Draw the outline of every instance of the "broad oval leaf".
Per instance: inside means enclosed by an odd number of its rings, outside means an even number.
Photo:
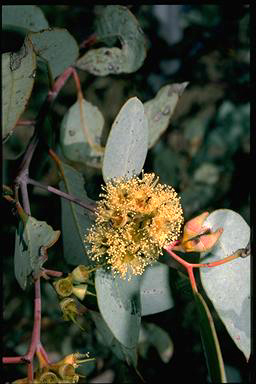
[[[111,331],[118,341],[128,348],[132,348],[136,346],[138,341],[141,318],[140,299],[140,292],[139,287],[140,281],[140,277],[133,276],[131,280],[129,281],[122,279],[117,276],[113,276],[112,272],[101,269],[96,271],[95,283],[98,305],[103,318],[106,322]]]
[[[103,163],[103,177],[105,182],[113,178],[123,177],[128,179],[135,175],[140,173],[144,164],[146,158],[148,145],[148,124],[144,112],[144,108],[142,102],[136,97],[132,97],[123,106],[119,112],[112,125],[106,145]]]
[[[9,26],[27,29],[27,30],[32,31],[39,31],[48,28],[48,23],[42,11],[38,6],[34,5],[6,5],[2,7],[2,25],[3,29]]]
[[[61,212],[62,226],[63,240],[64,256],[68,264],[77,265],[81,264],[88,265],[91,264],[87,255],[84,243],[84,239],[87,229],[92,225],[92,214],[84,208],[63,198],[61,201]],[[85,190],[83,178],[81,174],[70,166],[62,162],[61,167],[63,176],[63,180],[59,184],[61,190],[90,204],[95,202],[88,198]]]
[[[10,53],[6,53],[2,55],[2,103],[3,107],[2,114],[3,140],[7,139],[11,133],[24,110],[31,94],[35,79],[36,61],[36,56],[33,50],[33,47],[29,40],[26,39],[24,44],[18,52]]]
[[[42,257],[44,254],[43,247],[45,251],[57,241],[60,235],[60,230],[54,231],[50,225],[43,221],[39,221],[28,215],[25,225],[21,219],[16,234],[15,245],[14,264],[15,276],[22,289],[25,290],[27,286],[27,282],[28,278],[32,273],[37,276],[41,267],[46,260]]]
[[[173,307],[174,303],[169,282],[169,266],[157,262],[148,267],[143,274],[141,280],[140,292],[141,308],[141,316],[144,316],[161,312],[169,309]]]
[[[230,335],[238,347],[245,355],[248,360],[250,353],[250,302],[250,256],[243,258],[239,258],[220,266],[209,268],[200,268],[200,273],[203,286]],[[244,248],[248,245],[250,238],[250,230],[248,225],[242,217],[237,213],[228,209],[219,209],[210,214],[204,222],[203,225],[215,230],[221,226],[224,230],[217,244],[211,252],[204,254],[207,262],[217,261],[231,255],[239,249]]]
[[[79,100],[69,108],[64,117],[61,124],[60,137],[60,142],[63,154],[69,160],[85,164],[86,165],[91,163],[93,159],[98,158],[98,161],[102,162],[102,157],[103,149],[100,144],[102,134],[104,125],[104,119],[98,108],[87,101],[83,99],[82,101]]]
[[[114,44],[117,37],[121,44],[122,48],[112,47],[113,48],[106,47],[95,49],[91,49],[76,62],[77,67],[98,76],[105,76],[109,74],[130,73],[135,71],[140,68],[144,61],[146,56],[146,47],[144,34],[133,14],[129,10],[128,8],[118,5],[109,5],[104,7],[96,22],[96,34],[98,39],[103,41],[108,44]]]
[[[176,106],[188,83],[189,82],[185,82],[180,84],[173,84],[162,87],[154,98],[144,103],[145,114],[148,120],[149,136],[149,140],[148,145],[150,149],[153,146],[162,134],[167,128]]]
[[[73,36],[65,29],[60,28],[56,28],[50,29],[51,28],[36,32],[29,32],[28,37],[32,43],[36,54],[47,61],[52,78],[55,79],[59,75],[66,69],[74,63],[78,56],[79,52],[79,48],[77,43]]]
[[[90,314],[100,335],[100,338],[105,345],[121,360],[123,360],[135,367],[137,366],[137,351],[136,347],[128,348],[122,344],[116,339],[108,326],[105,321],[99,313],[94,311],[90,310]]]

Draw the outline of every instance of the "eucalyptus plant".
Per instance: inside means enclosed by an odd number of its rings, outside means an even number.
[[[152,339],[159,350],[167,352],[171,342],[167,333],[153,324],[142,324],[143,317],[176,308],[169,282],[169,268],[188,277],[193,295],[209,374],[213,382],[227,382],[222,354],[211,312],[198,287],[194,274],[195,268],[200,270],[201,284],[231,337],[248,361],[250,353],[250,228],[241,215],[229,209],[218,209],[210,213],[206,211],[187,221],[182,208],[182,200],[173,187],[162,183],[154,172],[143,172],[148,150],[153,147],[168,127],[174,111],[188,85],[188,81],[162,86],[153,99],[143,102],[136,96],[127,99],[113,121],[104,144],[102,140],[106,120],[99,108],[87,100],[80,79],[84,71],[96,77],[133,73],[142,67],[147,54],[146,38],[139,23],[128,7],[117,5],[101,6],[95,18],[95,32],[79,45],[70,32],[63,28],[50,27],[40,7],[33,5],[5,5],[2,9],[3,28],[22,34],[23,42],[19,51],[2,53],[2,129],[4,142],[8,142],[17,126],[28,123],[34,126],[34,133],[24,151],[17,174],[10,185],[3,185],[3,198],[9,202],[18,219],[15,236],[14,271],[21,290],[30,291],[34,287],[34,325],[27,351],[24,355],[3,357],[3,364],[27,364],[27,378],[17,379],[14,383],[78,382],[81,376],[77,370],[78,366],[98,357],[76,352],[57,362],[52,362],[41,340],[41,284],[51,284],[56,292],[56,306],[60,306],[63,320],[73,322],[83,330],[80,319],[87,314],[105,343],[118,358],[134,368],[143,381],[143,372],[138,372],[138,341],[142,331]],[[61,228],[56,229],[33,216],[30,201],[30,185],[57,195],[61,200]],[[69,78],[75,83],[77,99],[67,110],[61,122],[59,136],[55,141],[41,133],[54,103]],[[46,153],[58,169],[59,187],[44,184],[29,176],[34,157],[38,149]],[[37,72],[42,65],[46,67],[49,87],[40,105],[36,119],[25,122],[23,117],[35,83]],[[94,167],[102,172],[104,183],[98,202],[89,198],[84,184],[83,167]],[[48,250],[61,240],[63,247],[63,255],[70,269],[68,273],[47,268]],[[199,263],[192,258],[193,251],[199,255]],[[86,302],[89,295],[94,305]],[[35,367],[34,356],[39,361]]]

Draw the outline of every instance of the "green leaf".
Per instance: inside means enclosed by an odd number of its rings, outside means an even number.
[[[216,382],[227,383],[226,378],[222,356],[214,324],[211,314],[208,308],[206,303],[203,298],[198,292],[194,292],[194,297],[199,319],[199,324],[202,341],[204,347],[204,351],[207,363],[209,373],[212,382]]]
[[[6,53],[2,55],[2,103],[3,107],[2,114],[3,139],[6,139],[11,133],[24,110],[31,94],[35,79],[36,60],[36,56],[30,41],[26,39],[24,44],[18,52],[10,53]]]
[[[27,286],[27,279],[32,273],[37,276],[43,264],[46,260],[43,258],[42,247],[46,249],[52,246],[58,239],[60,235],[60,230],[54,231],[46,222],[37,220],[31,216],[27,216],[25,226],[22,220],[20,220],[18,228],[16,232],[15,247],[14,262],[15,276],[22,289],[25,290]]]
[[[57,28],[50,29],[37,32],[29,32],[28,37],[32,43],[36,54],[47,61],[52,78],[55,79],[59,75],[66,69],[74,63],[77,58],[79,53],[79,49],[78,45],[76,41],[73,37],[66,29]]]
[[[100,314],[94,311],[90,310],[90,314],[100,335],[102,341],[119,359],[126,361],[130,365],[137,366],[137,352],[136,347],[129,348],[120,343],[114,336],[110,329]]]
[[[144,104],[145,113],[148,120],[149,134],[149,141],[148,145],[150,149],[151,148],[167,128],[176,106],[185,89],[189,82],[183,82],[185,83],[177,84],[167,85],[161,88],[153,99],[146,102]]]
[[[140,330],[139,341],[139,351],[141,355],[145,358],[147,358],[147,354],[148,350],[151,345],[155,347],[161,359],[164,363],[168,363],[173,355],[174,349],[173,343],[168,333],[157,325],[153,323],[143,323],[143,324]]]
[[[2,7],[2,28],[4,29],[10,26],[14,27],[23,28],[30,31],[39,31],[45,29],[49,27],[48,23],[42,11],[38,6],[32,5],[6,5]]]
[[[111,128],[106,145],[103,163],[103,177],[105,181],[117,177],[124,177],[128,179],[135,175],[140,173],[144,164],[146,158],[148,145],[148,125],[146,117],[145,117],[143,105],[139,99],[135,97],[128,100],[123,106],[116,117]]]
[[[116,47],[110,48],[106,47],[95,49],[91,49],[76,62],[76,66],[80,69],[85,70],[97,76],[105,76],[110,74],[129,73],[134,72],[140,68],[144,61],[146,56],[146,50],[144,34],[133,14],[125,7],[118,5],[111,5],[104,7],[97,21],[96,28],[97,37],[104,42],[109,44],[114,44],[117,37],[122,45],[121,49]]]
[[[61,124],[60,137],[60,142],[63,154],[69,160],[82,163],[86,165],[91,164],[93,159],[98,158],[102,163],[102,157],[103,149],[100,144],[102,134],[104,125],[104,119],[98,108],[87,101],[83,99],[81,104],[79,100],[71,106],[64,116]]]
[[[249,360],[251,339],[250,324],[250,307],[251,303],[250,296],[250,256],[243,258],[238,258],[223,265],[211,268],[200,268],[200,275],[203,286],[208,296],[212,302],[218,314],[225,325],[227,330],[239,349],[244,353]],[[220,209],[213,212],[208,216],[203,225],[215,230],[221,226],[224,230],[217,244],[211,252],[203,254],[208,262],[216,261],[224,258],[234,253],[239,249],[244,248],[248,245],[250,238],[250,228],[243,218],[237,213],[228,209]]]
[[[169,266],[157,262],[150,266],[146,269],[141,278],[140,294],[141,306],[141,316],[144,316],[161,312],[169,309],[174,306],[174,302],[171,291],[169,281]]]
[[[95,284],[99,309],[103,318],[113,334],[118,341],[128,348],[132,348],[136,346],[138,341],[141,318],[140,299],[139,287],[140,279],[141,278],[133,276],[130,281],[122,279],[117,276],[114,277],[112,273],[101,269],[96,271]]]
[[[92,216],[87,210],[80,206],[63,198],[61,200],[61,209],[62,229],[63,237],[64,257],[69,264],[76,265],[82,264],[86,265],[90,264],[85,248],[84,241],[87,230],[92,225]],[[59,184],[60,190],[79,198],[84,201],[89,203],[93,202],[88,197],[85,190],[83,177],[80,173],[68,165],[62,162],[61,167],[63,171],[63,179]]]

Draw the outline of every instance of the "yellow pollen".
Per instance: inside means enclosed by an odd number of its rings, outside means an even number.
[[[97,215],[95,223],[90,229],[84,241],[90,243],[89,255],[92,260],[99,262],[105,261],[112,270],[117,273],[123,278],[128,274],[139,275],[143,273],[147,265],[151,264],[159,258],[163,247],[179,238],[183,221],[183,213],[179,197],[172,187],[158,183],[158,178],[153,173],[149,174],[142,174],[142,179],[137,177],[127,180],[121,178],[112,180],[102,187],[104,193],[100,194],[101,200],[97,202]]]

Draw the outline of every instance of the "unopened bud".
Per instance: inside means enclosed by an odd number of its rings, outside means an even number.
[[[73,287],[72,291],[75,296],[80,300],[83,301],[87,293],[87,286],[88,288],[87,284],[78,284],[80,285],[73,286]]]
[[[183,243],[207,231],[207,228],[202,226],[203,223],[209,214],[209,212],[205,212],[200,215],[188,221],[184,226],[182,242]]]
[[[89,278],[90,272],[91,272],[89,268],[84,265],[78,265],[71,273],[72,277],[74,282],[83,283],[87,282],[87,281]]]
[[[182,243],[182,246],[186,253],[187,252],[205,252],[210,250],[216,243],[223,232],[223,228],[218,228],[215,232],[208,234],[199,236],[193,239],[189,240],[184,243]]]

